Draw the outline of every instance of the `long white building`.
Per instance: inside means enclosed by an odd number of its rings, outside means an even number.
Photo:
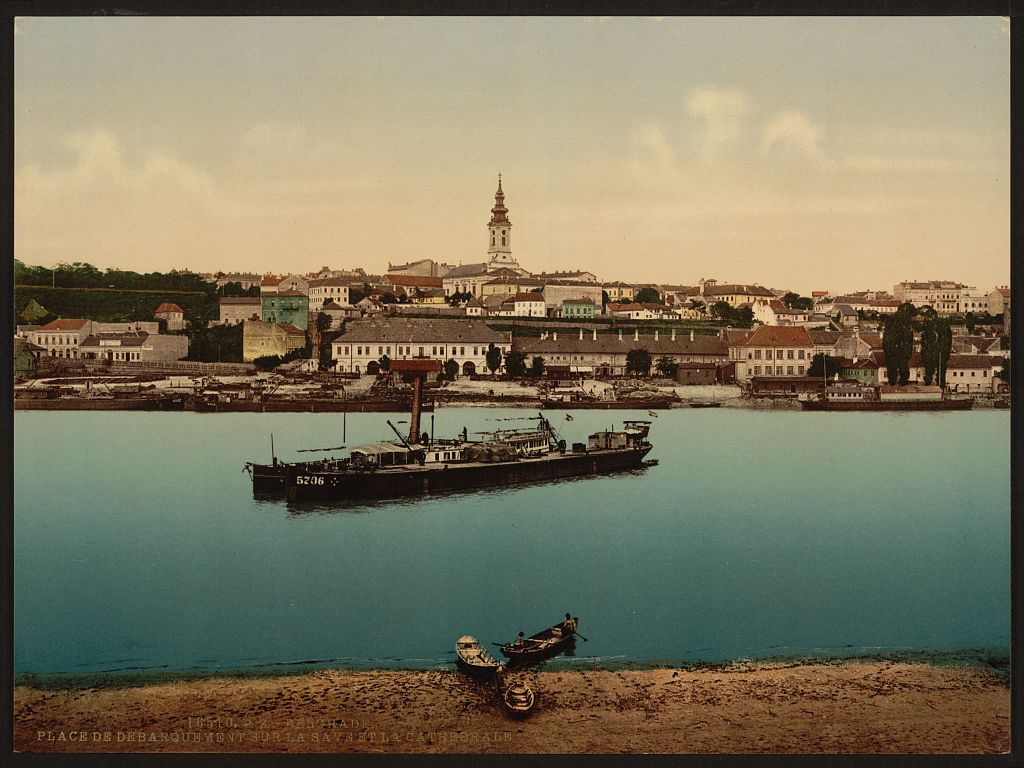
[[[337,372],[376,373],[383,357],[393,360],[416,358],[436,359],[442,363],[453,360],[458,364],[460,376],[488,372],[486,361],[487,350],[491,344],[500,349],[504,357],[511,349],[511,341],[506,335],[493,330],[478,320],[387,317],[353,321],[348,324],[346,332],[332,342],[332,357]]]

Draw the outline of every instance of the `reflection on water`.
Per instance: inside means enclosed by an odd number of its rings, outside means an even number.
[[[657,467],[614,475],[350,505],[296,505],[252,498],[251,481],[237,468],[264,453],[271,431],[281,460],[297,460],[306,446],[336,444],[341,422],[329,414],[222,414],[18,411],[15,415],[15,670],[40,673],[123,668],[186,670],[262,669],[271,665],[428,667],[451,664],[455,637],[469,633],[487,642],[556,623],[568,611],[581,616],[589,641],[549,665],[647,663],[653,659],[702,661],[778,655],[1008,646],[1009,640],[1009,413],[990,411],[932,414],[758,412],[724,408],[664,410],[651,428]],[[437,433],[488,429],[487,419],[518,416],[520,411],[439,409]],[[622,422],[623,414],[582,411],[560,427],[570,441]],[[373,442],[385,431],[378,414],[348,414],[348,445]]]

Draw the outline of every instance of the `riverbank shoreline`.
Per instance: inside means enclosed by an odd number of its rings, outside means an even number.
[[[537,694],[537,706],[526,720],[511,719],[501,707],[495,682],[479,682],[453,670],[362,670],[324,669],[280,676],[207,678],[125,686],[52,689],[18,683],[14,695],[14,743],[16,751],[79,752],[518,753],[852,753],[997,754],[1009,749],[1010,690],[1008,676],[985,664],[928,663],[894,660],[839,659],[830,661],[747,661],[690,668],[600,669],[553,669],[509,673],[508,679],[526,682]]]

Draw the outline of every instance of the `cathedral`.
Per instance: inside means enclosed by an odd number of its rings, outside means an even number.
[[[488,237],[487,262],[459,265],[444,275],[445,296],[457,293],[467,293],[480,297],[482,284],[499,276],[528,276],[529,272],[521,267],[511,254],[511,222],[508,217],[508,210],[505,205],[500,173],[494,206],[491,210],[491,218],[488,224]]]

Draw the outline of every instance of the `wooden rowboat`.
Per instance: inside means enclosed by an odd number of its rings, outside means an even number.
[[[535,697],[534,693],[525,683],[519,682],[515,682],[505,688],[502,697],[504,705],[509,712],[514,715],[519,717],[524,716],[531,710],[535,702]]]
[[[501,663],[490,654],[473,636],[463,635],[456,642],[457,663],[461,669],[474,676],[486,677],[495,674],[501,667]]]
[[[573,647],[575,643],[575,632],[580,618],[566,615],[566,620],[527,638],[522,637],[522,633],[515,641],[502,645],[500,649],[502,654],[509,659],[509,665],[522,666],[538,663]]]

